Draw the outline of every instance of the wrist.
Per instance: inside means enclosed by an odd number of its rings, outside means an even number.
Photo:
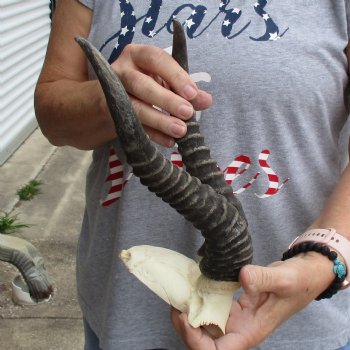
[[[327,229],[312,229],[305,232],[299,236],[290,244],[289,249],[296,249],[293,248],[303,243],[312,243],[319,244],[322,246],[328,247],[337,254],[337,258],[340,262],[344,264],[344,268],[348,271],[350,270],[350,241],[342,235],[338,233],[335,229],[331,228]],[[350,272],[345,278],[341,289],[347,288],[350,284]]]
[[[349,277],[347,277],[347,270],[346,266],[350,266],[350,243],[346,238],[339,234],[333,229],[314,229],[305,232],[294,240],[287,251],[283,254],[282,260],[286,260],[301,254],[304,259],[312,260],[311,264],[308,264],[307,269],[314,267],[312,275],[313,282],[318,280],[316,290],[323,290],[316,298],[317,301],[326,298],[330,298],[340,290],[349,286]],[[328,258],[329,262],[333,262],[333,268],[325,265],[325,260],[320,260],[321,256]],[[329,272],[333,272],[333,278],[329,284]],[[337,257],[340,252],[343,258]],[[315,257],[315,253],[319,255],[319,259]]]
[[[304,268],[308,271],[306,278],[310,278],[310,280],[312,287],[315,291],[315,295],[318,296],[331,285],[334,280],[335,276],[333,272],[333,262],[329,260],[326,256],[314,251],[310,251],[297,254],[293,259],[299,259]]]

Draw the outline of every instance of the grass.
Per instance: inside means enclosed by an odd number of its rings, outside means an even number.
[[[18,220],[17,215],[12,215],[8,213],[4,212],[0,215],[0,234],[10,234],[18,231],[23,228],[29,228],[30,225],[23,223]],[[19,188],[16,193],[20,200],[27,201],[31,200],[35,196],[40,193],[40,187],[42,183],[40,181],[33,179],[26,184]]]
[[[19,222],[16,215],[12,216],[8,213],[3,213],[0,217],[0,233],[5,234],[10,234],[15,232],[21,229],[22,228],[27,228],[30,226],[29,225]]]
[[[19,197],[20,200],[28,201],[34,198],[34,196],[40,193],[40,190],[41,182],[34,179],[32,180],[31,180],[26,184],[17,190],[17,192],[16,192]]]

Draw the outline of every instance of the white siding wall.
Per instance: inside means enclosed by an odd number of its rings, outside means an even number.
[[[0,166],[15,151],[37,126],[34,112],[33,99],[35,84],[39,74],[45,54],[51,24],[50,17],[49,0],[0,0]]]

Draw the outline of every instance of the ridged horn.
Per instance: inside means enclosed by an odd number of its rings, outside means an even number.
[[[11,264],[17,267],[26,282],[31,297],[37,301],[39,300],[48,298],[53,292],[53,288],[48,278],[46,270],[44,266],[44,260],[40,253],[32,244],[25,240],[17,237],[11,237],[0,233],[0,260]]]
[[[210,152],[209,148],[205,145],[204,138],[200,133],[200,126],[196,116],[196,111],[189,120],[186,121],[187,127],[187,132],[185,136],[177,140],[178,148],[187,170],[190,174],[199,178],[201,182],[209,185],[218,193],[223,195],[239,210],[241,215],[244,216],[244,213],[240,203],[234,195],[231,186],[226,183],[223,173],[218,169],[216,161],[211,158]],[[188,73],[189,69],[187,49],[186,39],[183,27],[178,20],[174,20],[173,23],[174,30],[173,41],[173,47],[172,56],[183,69]]]
[[[201,253],[200,269],[203,275],[213,280],[226,281],[237,281],[240,268],[250,262],[252,258],[252,251],[251,240],[247,230],[247,222],[234,205],[224,196],[207,184],[202,183],[200,179],[174,165],[162,155],[149,139],[142,127],[133,108],[130,100],[122,84],[116,74],[97,49],[84,38],[76,38],[77,43],[81,46],[92,66],[101,84],[119,138],[129,164],[133,169],[134,174],[140,178],[141,183],[174,208],[196,227],[200,230],[205,240]]]

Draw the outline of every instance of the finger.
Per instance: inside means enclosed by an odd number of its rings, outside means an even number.
[[[193,114],[194,109],[191,103],[170,90],[165,88],[159,84],[151,77],[137,70],[133,69],[134,70],[129,70],[127,74],[121,74],[121,79],[125,88],[129,94],[150,105],[155,105],[160,108],[181,119],[189,119]]]
[[[193,350],[215,350],[215,346],[214,342],[206,333],[202,328],[193,328],[188,322],[187,315],[178,311],[173,308],[171,312],[171,318],[173,323],[176,330],[183,340],[188,348],[188,349]]]
[[[143,102],[132,97],[132,103],[135,111],[139,119],[143,125],[158,131],[172,138],[178,138],[182,137],[186,134],[187,128],[185,122],[176,117],[170,116]]]
[[[205,92],[207,91],[201,90],[199,88],[197,96],[194,99],[190,101],[193,106],[195,110],[199,111],[204,110],[208,108],[212,105],[212,97],[209,93]],[[171,89],[170,85],[165,81],[158,76],[153,74],[149,75],[160,85],[169,90]]]
[[[205,91],[203,90],[198,90],[198,94],[197,95],[194,99],[190,101],[193,107],[196,111],[202,111],[208,108],[212,105],[213,101],[213,100],[212,96]],[[162,79],[157,75],[151,74],[152,79],[162,86],[166,89],[170,90],[171,89],[168,83]]]
[[[194,100],[191,100],[191,102],[195,110],[199,111],[204,110],[208,108],[212,105],[212,96],[208,93],[202,90],[199,90],[198,94]]]
[[[155,47],[143,45],[132,45],[130,54],[133,60],[141,68],[145,71],[158,75],[170,85],[171,89],[181,96],[188,100],[193,100],[198,93],[198,89],[196,85],[190,77],[170,55],[162,49]]]
[[[154,129],[144,126],[144,129],[152,141],[162,146],[169,148],[173,147],[175,145],[175,141],[174,138],[168,136]]]
[[[231,333],[229,334],[228,334],[223,337],[219,338],[215,341],[216,347],[217,350],[249,350],[251,347],[247,338],[246,338],[242,335],[238,333]]]
[[[181,327],[180,323],[182,322],[182,321],[180,317],[181,316],[181,312],[178,310],[172,307],[171,308],[171,319],[174,326],[176,330],[180,335]]]
[[[240,281],[247,294],[254,295],[265,292],[277,292],[280,294],[282,294],[289,289],[290,284],[287,276],[284,269],[279,268],[279,266],[275,267],[264,267],[252,265],[248,265],[241,269],[240,276]]]

